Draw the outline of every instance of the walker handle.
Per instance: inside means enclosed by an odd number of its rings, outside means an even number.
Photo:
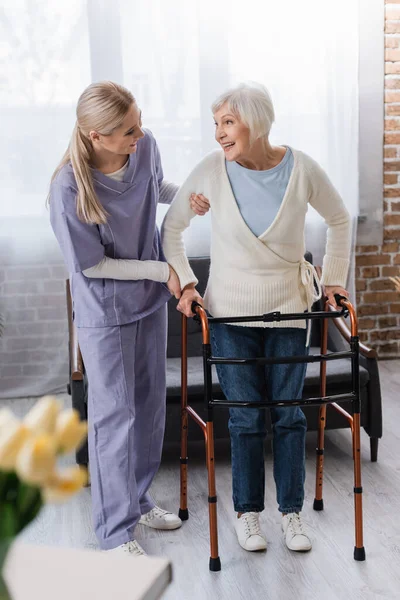
[[[203,306],[196,301],[193,301],[191,305],[191,311],[195,314],[197,314],[195,309],[197,308],[195,307],[199,307],[203,308]]]
[[[348,301],[348,298],[344,296],[339,294],[335,294],[334,296],[337,306],[339,307],[346,308],[341,304],[342,300]]]

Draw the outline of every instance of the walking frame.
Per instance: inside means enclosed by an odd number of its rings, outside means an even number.
[[[319,511],[323,510],[324,435],[326,419],[326,408],[329,404],[347,419],[351,428],[354,469],[355,540],[354,560],[365,561],[365,550],[363,544],[362,490],[361,483],[360,428],[359,342],[357,320],[355,310],[351,303],[343,296],[335,295],[335,301],[342,310],[336,310],[325,300],[325,310],[306,313],[283,314],[275,312],[259,316],[220,318],[208,317],[203,307],[196,302],[192,302],[192,312],[201,324],[202,334],[204,385],[204,400],[207,411],[207,422],[203,420],[188,403],[187,384],[187,317],[182,314],[181,411],[180,501],[179,517],[186,521],[189,517],[187,501],[187,464],[188,417],[191,417],[200,427],[204,434],[208,480],[208,493],[210,544],[209,570],[214,571],[222,570],[218,549],[217,514],[217,502],[215,472],[213,418],[214,407],[235,407],[260,408],[310,405],[319,407],[318,441],[316,451],[316,483],[313,509]],[[209,323],[279,322],[286,320],[305,320],[321,319],[321,351],[319,355],[297,356],[278,358],[225,358],[212,356],[211,352]],[[320,397],[294,400],[257,402],[218,400],[212,400],[212,365],[221,364],[248,365],[285,364],[320,362]],[[349,393],[326,396],[326,361],[344,359],[351,358],[352,389]],[[328,319],[350,316],[351,331],[350,350],[331,353],[327,354],[328,330]],[[349,413],[337,403],[351,399],[353,415]]]

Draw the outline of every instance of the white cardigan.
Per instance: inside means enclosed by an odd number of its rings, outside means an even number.
[[[304,232],[308,202],[318,211],[328,225],[326,252],[323,262],[322,284],[329,285],[346,286],[351,244],[351,224],[349,215],[339,195],[320,166],[309,156],[292,148],[294,163],[284,198],[275,219],[267,230],[258,237],[252,233],[242,217],[232,191],[225,167],[225,158],[222,150],[216,150],[205,157],[194,169],[177,193],[163,223],[162,232],[163,249],[167,260],[178,274],[183,289],[188,283],[198,283],[186,257],[182,234],[196,214],[191,210],[188,198],[191,193],[202,193],[210,200],[212,229],[211,238],[211,268],[206,292],[204,297],[205,305],[212,316],[217,317],[262,315],[274,311],[285,313],[302,312],[310,309],[313,302],[318,296],[315,292],[313,282],[314,269],[304,258],[305,249]],[[271,327],[305,327],[305,321],[283,321],[278,323],[255,322],[243,324],[248,326]]]

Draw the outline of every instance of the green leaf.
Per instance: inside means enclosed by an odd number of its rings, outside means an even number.
[[[5,472],[1,472],[0,489],[0,502],[11,502],[15,501],[17,489],[20,482],[18,476],[13,472],[3,471]]]
[[[43,503],[41,491],[38,487],[30,486],[21,482],[18,492],[17,503],[19,519],[19,531],[25,528],[37,515],[39,513]]]
[[[18,518],[15,508],[13,504],[5,502],[0,505],[0,539],[4,540],[6,539],[15,537],[19,529]]]
[[[8,473],[5,472],[0,470],[0,504],[2,501],[4,496]]]
[[[18,512],[21,515],[29,511],[31,505],[37,501],[38,495],[40,496],[40,491],[38,487],[27,484],[21,481],[18,487],[16,501]]]
[[[30,506],[29,511],[24,514],[19,523],[19,532],[23,530],[27,526],[37,517],[43,505],[43,501],[41,496]]]

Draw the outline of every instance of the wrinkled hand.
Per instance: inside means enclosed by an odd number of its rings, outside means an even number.
[[[189,198],[191,208],[196,214],[200,216],[204,216],[208,212],[210,208],[210,204],[208,199],[202,194],[191,194],[190,199]]]
[[[194,314],[191,309],[192,302],[195,301],[202,305],[203,305],[203,299],[194,287],[187,287],[182,293],[180,300],[177,306],[177,310],[184,314],[188,317],[193,317]]]
[[[168,265],[170,274],[167,282],[167,286],[171,294],[175,296],[176,300],[181,298],[181,289],[179,277],[171,265]]]
[[[339,308],[335,300],[335,294],[338,294],[347,298],[349,297],[349,292],[343,288],[339,286],[324,286],[324,290],[325,294],[327,297],[330,304],[335,308]]]
[[[396,277],[389,277],[389,278],[395,285],[397,291],[400,291],[400,277],[398,276],[394,276]]]

